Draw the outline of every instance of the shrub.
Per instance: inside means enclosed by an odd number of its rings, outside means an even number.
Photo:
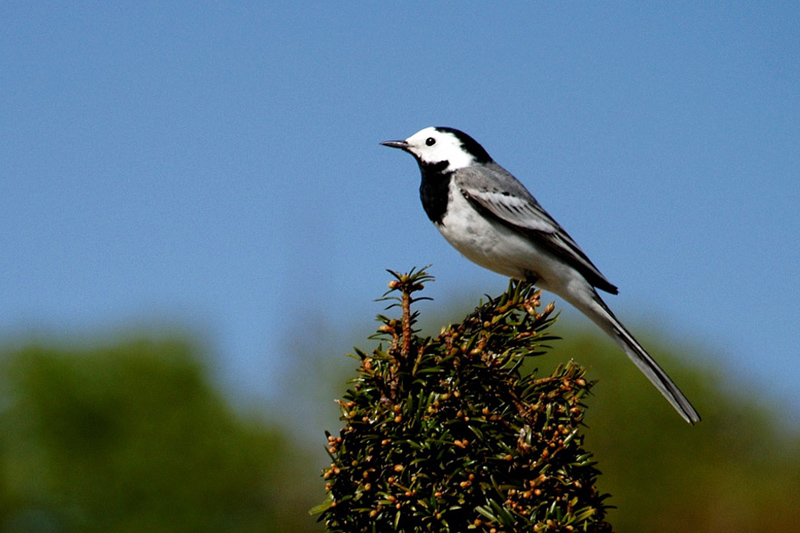
[[[329,532],[461,532],[469,530],[492,532],[612,531],[605,519],[605,496],[595,490],[596,470],[591,454],[584,450],[581,430],[585,399],[592,385],[585,377],[585,370],[572,361],[559,366],[550,376],[538,378],[535,371],[526,373],[522,367],[527,358],[544,355],[547,342],[555,338],[546,332],[554,320],[552,303],[541,310],[540,292],[527,282],[511,281],[505,293],[480,305],[460,323],[443,328],[439,336],[421,338],[413,328],[419,313],[410,309],[416,294],[432,278],[424,269],[394,276],[384,297],[403,311],[400,320],[381,316],[377,337],[384,342],[370,354],[355,349],[361,366],[340,404],[344,426],[336,436],[327,433],[331,465],[324,470],[328,499],[315,509]]]

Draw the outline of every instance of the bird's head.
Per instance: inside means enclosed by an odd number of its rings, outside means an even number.
[[[429,127],[421,130],[405,140],[395,141],[385,141],[380,144],[387,146],[401,149],[413,155],[421,166],[439,166],[444,171],[454,171],[478,163],[490,163],[492,159],[483,147],[471,137],[462,131],[446,127]]]

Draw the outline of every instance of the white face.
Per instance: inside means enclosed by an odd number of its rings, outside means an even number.
[[[425,164],[434,164],[443,161],[450,161],[447,170],[452,171],[469,166],[475,161],[474,157],[464,150],[459,139],[451,133],[438,131],[433,127],[428,127],[418,132],[405,140],[409,145],[405,148]]]

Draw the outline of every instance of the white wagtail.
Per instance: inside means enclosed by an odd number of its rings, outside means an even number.
[[[470,136],[456,129],[444,127],[427,127],[405,140],[387,141],[380,144],[406,151],[415,157],[421,172],[420,197],[427,215],[448,242],[468,259],[485,268],[512,278],[529,281],[560,296],[586,315],[617,342],[628,356],[687,422],[694,424],[700,420],[698,413],[669,377],[615,316],[598,294],[596,288],[612,294],[618,294],[617,288],[606,279],[567,233],[541,206],[520,181],[493,160],[484,148]]]

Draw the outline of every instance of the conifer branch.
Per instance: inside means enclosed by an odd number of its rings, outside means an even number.
[[[357,349],[362,365],[340,404],[344,426],[337,436],[328,433],[328,451],[333,462],[324,472],[328,499],[314,510],[330,533],[379,531],[426,532],[462,532],[467,530],[490,533],[577,531],[608,532],[612,527],[605,521],[605,497],[593,487],[598,474],[590,455],[584,449],[580,428],[584,411],[583,401],[591,387],[583,369],[573,362],[559,366],[551,376],[537,379],[536,372],[522,373],[524,361],[545,354],[546,343],[556,338],[546,331],[555,319],[552,304],[541,310],[540,294],[529,283],[512,281],[505,293],[480,305],[459,323],[444,328],[438,337],[419,338],[413,328],[419,314],[410,308],[423,297],[414,297],[432,277],[423,269],[403,274],[390,271],[394,278],[382,298],[401,308],[401,321],[379,315],[382,324],[375,337],[390,342],[386,351],[380,346],[369,355]]]

